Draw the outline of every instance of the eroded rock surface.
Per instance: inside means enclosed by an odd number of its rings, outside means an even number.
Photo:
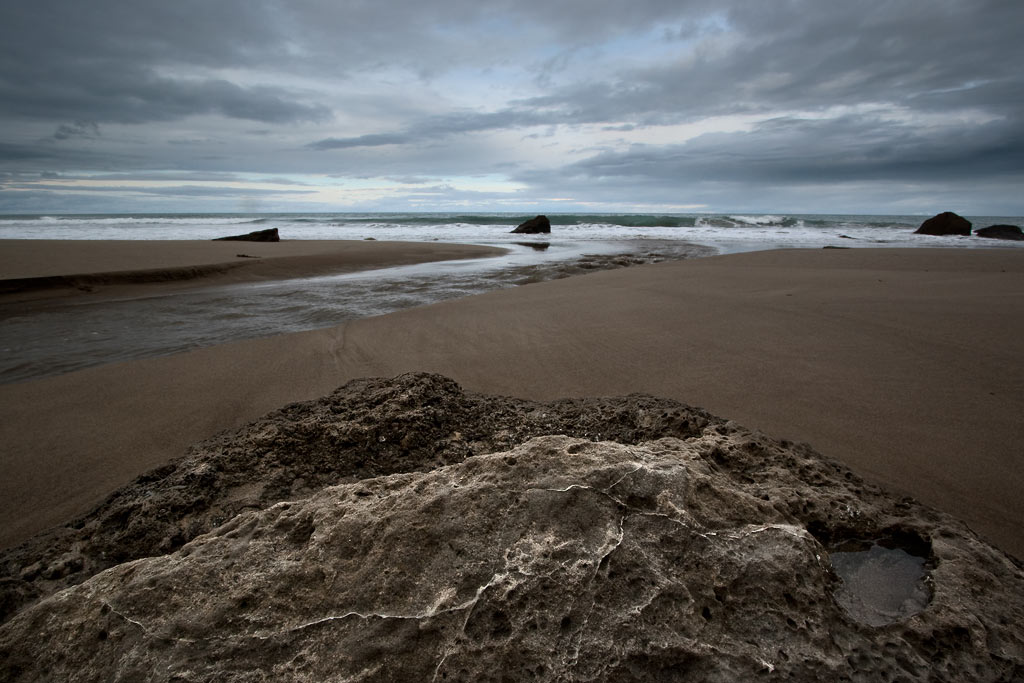
[[[199,473],[218,495],[197,503],[198,514],[173,505],[165,515],[209,525],[237,497],[249,508],[171,552],[123,563],[25,608],[0,628],[0,678],[7,680],[670,680],[1014,680],[1024,676],[1024,575],[1017,564],[945,514],[887,495],[804,446],[778,442],[683,405],[646,397],[536,403],[464,394],[452,382],[429,374],[353,383],[321,401],[291,406],[238,432],[204,443],[174,467],[140,481],[110,501],[169,495]],[[879,538],[922,556],[927,575],[927,605],[893,623],[872,627],[848,613],[834,597],[842,586],[831,565],[829,549]],[[81,524],[96,540],[113,521],[99,514]],[[126,525],[161,508],[123,507]],[[557,425],[577,427],[577,436],[555,436]],[[290,500],[273,503],[275,489],[291,492]],[[235,460],[246,462],[230,477],[224,474]],[[247,467],[250,489],[239,491]]]
[[[41,597],[80,582],[102,570],[133,559],[170,553],[243,511],[264,509],[277,502],[305,497],[326,486],[400,472],[423,471],[462,461],[469,456],[508,449],[538,435],[560,434],[632,444],[669,435],[685,438],[699,434],[710,423],[722,422],[703,411],[674,401],[641,396],[577,399],[540,403],[463,392],[455,382],[437,375],[409,374],[392,380],[378,379],[356,380],[318,401],[288,405],[236,432],[223,434],[196,446],[180,460],[146,474],[115,493],[91,514],[0,553],[0,622]]]

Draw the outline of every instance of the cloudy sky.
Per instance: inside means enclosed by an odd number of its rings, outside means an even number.
[[[1024,215],[1024,1],[1009,0],[235,0],[0,0],[0,213],[176,211],[565,211],[933,213],[948,209],[972,215]]]

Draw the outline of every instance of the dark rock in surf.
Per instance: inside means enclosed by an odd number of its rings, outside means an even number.
[[[924,221],[914,234],[919,234],[939,236],[956,235],[971,236],[972,223],[964,218],[953,212],[944,212]]]
[[[987,238],[1007,240],[1024,240],[1024,233],[1019,226],[1011,225],[999,224],[980,229],[974,232],[977,236]]]
[[[539,215],[534,218],[528,220],[522,223],[510,233],[517,234],[528,234],[551,233],[551,227],[549,219],[544,215]]]
[[[229,236],[214,239],[213,241],[239,241],[262,242],[279,242],[280,238],[277,228],[270,228],[264,230],[256,231],[241,235]]]

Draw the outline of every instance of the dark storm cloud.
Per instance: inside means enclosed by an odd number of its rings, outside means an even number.
[[[684,118],[714,113],[764,111],[776,106],[810,107],[869,101],[903,101],[936,90],[967,87],[955,101],[971,102],[970,86],[981,74],[1008,98],[1019,97],[1021,43],[1016,37],[1023,11],[1017,1],[987,0],[823,3],[810,1],[709,3],[703,2],[476,2],[293,3],[229,0],[214,3],[191,0],[159,4],[112,0],[79,3],[39,0],[6,10],[0,29],[0,54],[4,55],[0,104],[16,114],[64,117],[77,109],[89,121],[145,121],[209,112],[268,122],[323,119],[328,114],[322,103],[303,102],[280,87],[241,86],[225,80],[173,78],[165,72],[182,67],[267,67],[298,74],[307,69],[343,80],[354,69],[377,65],[416,63],[431,73],[456,65],[531,64],[540,71],[564,69],[574,53],[625,32],[662,28],[659,39],[681,45],[730,32],[736,40],[727,47],[699,46],[692,55],[645,67],[627,68],[529,100],[532,105],[561,105],[567,121],[599,121],[615,117]]]
[[[562,116],[533,110],[507,109],[502,111],[489,113],[455,113],[447,115],[426,117],[407,130],[400,132],[365,135],[348,138],[328,138],[311,143],[306,146],[319,151],[337,149],[345,149],[391,145],[430,143],[449,136],[480,132],[522,128],[539,125],[550,125],[562,122]]]
[[[22,170],[38,170],[55,165],[59,167],[77,165],[101,169],[108,168],[111,163],[130,163],[129,159],[113,156],[108,153],[77,149],[64,146],[51,139],[39,144],[15,144],[0,142],[0,164],[15,162]]]
[[[664,179],[676,182],[719,180],[793,182],[809,183],[914,178],[924,180],[952,180],[1021,174],[1024,160],[1024,135],[1019,128],[998,120],[964,130],[922,130],[916,126],[880,121],[872,117],[849,116],[823,120],[777,119],[762,123],[749,132],[705,134],[680,145],[636,145],[624,152],[604,152],[561,169],[565,174],[594,178]]]
[[[97,123],[90,121],[76,121],[73,125],[61,124],[52,137],[57,140],[65,140],[73,138],[79,138],[92,139],[100,137],[99,127]]]
[[[42,85],[0,81],[0,114],[29,119],[46,120],[60,120],[70,113],[93,121],[113,123],[142,123],[177,119],[192,115],[215,113],[234,118],[273,123],[327,120],[331,111],[323,105],[296,103],[284,89],[269,87],[245,87],[220,79],[191,80],[160,77],[151,72],[129,66],[117,66],[103,73],[64,74],[65,82],[51,81]]]
[[[310,143],[308,147],[318,150],[344,149],[390,145],[404,144],[415,139],[408,134],[394,133],[385,133],[383,134],[371,134],[342,139],[336,138],[329,138]]]
[[[102,194],[119,194],[124,193],[140,196],[181,197],[259,197],[268,198],[292,195],[311,195],[313,190],[288,190],[192,185],[185,185],[162,187],[127,185],[121,186],[109,185],[86,188],[55,184],[37,183],[28,184],[8,183],[5,189],[16,190],[30,190],[34,192],[62,192],[75,191]]]
[[[692,120],[712,115],[760,113],[784,109],[820,109],[833,106],[877,103],[926,108],[973,107],[1007,108],[1019,113],[1024,75],[1017,66],[1024,57],[1024,45],[1016,36],[1024,16],[1024,6],[1017,2],[982,0],[943,3],[911,1],[897,3],[868,0],[854,3],[784,2],[740,3],[720,15],[733,36],[729,45],[717,45],[711,40],[678,59],[620,71],[604,81],[585,83],[527,101],[534,106],[558,106],[574,112],[577,120],[633,119],[649,123]]]
[[[203,182],[226,183],[242,183],[250,180],[245,175],[221,172],[143,172],[119,173],[79,175],[75,176],[66,175],[60,177],[74,179],[86,179],[94,181],[123,181],[174,182],[197,183]],[[277,185],[308,186],[308,184],[288,178],[269,178],[260,178],[260,183],[271,183]]]
[[[308,146],[318,150],[413,143],[461,133],[557,123],[572,124],[620,121],[605,128],[626,132],[648,125],[693,121],[714,115],[767,114],[778,111],[824,112],[834,108],[863,106],[902,113],[904,119],[926,114],[963,111],[969,114],[958,129],[934,128],[872,116],[845,115],[822,121],[778,119],[742,134],[708,136],[683,146],[655,146],[623,152],[605,152],[565,169],[566,173],[613,171],[620,175],[686,177],[822,179],[949,178],[1022,172],[1024,161],[1020,141],[1024,135],[1024,73],[1016,67],[1024,56],[1024,45],[1015,36],[1024,14],[1019,3],[982,1],[950,3],[916,2],[861,2],[823,6],[809,2],[740,4],[717,15],[721,26],[709,33],[712,42],[679,60],[612,73],[607,80],[587,82],[520,102],[516,108],[483,115],[424,120],[403,131],[321,140]],[[695,39],[694,22],[684,20],[663,34],[669,42]],[[728,30],[735,38],[724,48],[712,44]]]
[[[658,192],[673,198],[680,182],[762,184],[925,182],[1019,178],[1024,171],[1024,43],[1017,35],[1024,22],[1024,4],[1017,0],[867,0],[843,3],[814,0],[632,0],[491,0],[395,0],[385,3],[309,0],[179,0],[172,2],[35,0],[7,3],[0,18],[0,167],[17,171],[123,172],[140,179],[147,170],[189,173],[321,173],[399,177],[434,173],[469,176],[505,168],[539,196],[586,195],[587,182],[621,201]],[[698,122],[725,114],[753,117],[745,133],[710,133],[679,144],[651,142],[651,126]],[[587,124],[605,137],[572,144],[572,162],[547,158],[533,166],[514,151],[540,125],[555,143]]]
[[[102,122],[137,123],[168,120],[195,114],[218,113],[229,117],[272,123],[325,120],[330,109],[316,103],[305,103],[286,88],[256,85],[240,85],[224,79],[188,76],[189,67],[228,67],[250,63],[254,58],[271,59],[283,41],[267,11],[251,11],[239,3],[201,3],[190,0],[171,3],[149,3],[107,0],[76,4],[57,0],[39,0],[5,7],[0,28],[0,115],[47,120],[75,119]],[[180,77],[165,74],[176,70],[185,72]]]
[[[48,150],[36,146],[4,143],[0,142],[0,162],[9,161],[20,161],[46,159],[52,159],[54,155],[48,153]]]
[[[70,3],[60,0],[39,0],[6,8],[0,30],[0,113],[28,118],[60,120],[72,117],[102,122],[142,123],[210,113],[270,123],[326,120],[331,109],[314,95],[278,86],[233,83],[229,80],[194,76],[197,70],[242,67],[279,74],[312,75],[344,81],[354,74],[391,66],[410,69],[427,76],[470,64],[475,68],[511,63],[550,70],[552,62],[564,62],[564,50],[657,20],[673,3],[647,0],[626,5],[613,1],[552,3],[447,1],[442,5],[407,0],[385,3],[280,3],[261,0],[180,1],[173,3],[143,3],[126,0],[94,0],[88,3]]]

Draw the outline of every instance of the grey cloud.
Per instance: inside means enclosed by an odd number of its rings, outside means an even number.
[[[1024,56],[1024,45],[1015,37],[1024,17],[1024,4],[994,0],[967,0],[939,5],[921,0],[893,3],[880,0],[828,5],[804,0],[791,2],[735,3],[726,15],[735,38],[712,37],[706,45],[681,46],[679,59],[620,71],[604,82],[587,82],[568,89],[528,100],[531,105],[562,107],[577,112],[577,120],[626,120],[653,123],[692,120],[713,115],[758,113],[782,110],[817,110],[840,104],[889,103],[914,107],[931,93],[945,92],[942,107],[994,106],[1003,103],[1019,106],[1024,76],[1017,67]],[[981,74],[992,84],[983,99],[971,85]],[[999,57],[993,55],[993,46],[999,46]],[[717,39],[733,41],[716,45]]]
[[[11,161],[23,161],[45,159],[49,159],[53,157],[46,149],[35,146],[16,144],[12,144],[0,142],[0,162]]]
[[[12,66],[0,101],[19,104],[23,115],[63,115],[78,102],[93,120],[161,120],[189,114],[213,112],[267,122],[323,120],[325,104],[304,102],[294,93],[207,81],[196,84],[166,75],[178,65],[262,67],[283,74],[332,76],[341,82],[355,74],[391,64],[429,73],[463,66],[534,65],[543,77],[561,69],[569,56],[613,36],[660,27],[680,45],[679,58],[654,66],[624,68],[531,100],[565,107],[569,121],[599,121],[630,116],[649,121],[733,112],[766,111],[776,106],[809,107],[916,95],[923,91],[959,87],[980,73],[989,73],[1011,92],[1020,82],[1016,67],[1023,53],[1015,34],[1024,16],[1019,2],[970,0],[939,5],[926,0],[893,3],[877,0],[826,6],[808,0],[781,2],[550,2],[520,0],[485,3],[451,0],[442,4],[402,1],[354,6],[347,3],[294,2],[285,5],[257,0],[152,4],[99,0],[81,6],[42,0],[11,11],[0,38]],[[718,52],[713,43],[720,22],[739,35],[736,43]],[[712,43],[687,57],[687,44],[711,37]],[[1004,56],[993,61],[990,49],[998,44]],[[104,91],[94,102],[88,93]],[[211,101],[197,108],[195,99]]]
[[[52,137],[57,140],[65,140],[73,138],[79,138],[92,139],[100,137],[100,131],[97,123],[90,121],[76,121],[73,125],[61,124]]]
[[[1004,78],[969,81],[959,86],[920,92],[907,98],[907,104],[917,110],[925,112],[941,112],[972,107],[1000,116],[1024,118],[1024,77],[1018,78],[1002,77]]]
[[[405,185],[419,185],[430,180],[430,179],[425,176],[419,175],[412,175],[408,176],[389,176],[387,179],[391,181]]]
[[[0,142],[0,164],[16,164],[16,170],[22,171],[29,170],[42,171],[74,166],[97,169],[107,169],[116,164],[132,163],[128,158],[108,151],[85,150],[59,144],[50,138],[47,144],[28,144]]]
[[[45,120],[66,118],[67,112],[74,112],[93,121],[112,123],[140,123],[178,119],[197,114],[219,113],[227,117],[269,123],[283,123],[326,120],[332,114],[327,106],[300,102],[284,89],[269,87],[243,87],[225,80],[189,80],[164,78],[130,67],[119,66],[110,72],[99,75],[83,74],[81,78],[70,76],[68,82],[38,86],[31,84],[5,82],[0,77],[0,114]]]
[[[372,147],[390,145],[405,144],[413,139],[410,135],[398,133],[386,133],[384,134],[371,134],[348,138],[329,138],[310,143],[308,147],[318,150],[347,149],[359,147]]]
[[[306,103],[295,93],[279,87],[236,84],[221,78],[186,76],[190,67],[215,68],[270,62],[284,50],[287,37],[274,20],[272,3],[215,2],[135,3],[122,0],[99,0],[87,3],[69,3],[58,0],[41,0],[5,7],[0,38],[0,114],[36,119],[66,120],[69,114],[92,121],[137,123],[168,120],[195,114],[219,113],[229,117],[272,123],[326,120],[330,110],[318,103]]]
[[[237,183],[246,182],[246,176],[235,173],[206,171],[208,172],[191,171],[187,172],[126,172],[118,173],[79,175],[69,175],[59,176],[55,174],[51,177],[60,177],[64,179],[86,179],[96,181],[132,181],[196,183],[203,182],[226,183]],[[287,178],[272,178],[261,178],[260,182],[280,185],[301,186],[306,187],[310,184]],[[259,191],[273,191],[271,190],[255,190]]]
[[[680,184],[700,185],[715,200],[726,197],[730,183],[778,188],[816,181],[837,183],[993,181],[1019,177],[1024,116],[1024,44],[1016,36],[1024,22],[1024,5],[1017,0],[875,0],[824,4],[815,0],[633,0],[522,0],[356,3],[309,0],[183,0],[173,3],[39,0],[7,4],[0,27],[0,168],[26,172],[68,171],[111,172],[176,171],[187,186],[219,173],[318,173],[412,177],[504,172],[540,198],[600,188],[602,195],[649,201],[674,196]],[[535,127],[595,124],[597,131],[631,133],[654,124],[686,122],[723,114],[752,114],[774,118],[746,133],[707,135],[682,145],[654,144],[617,151],[594,150],[588,159],[543,172],[503,146],[520,137],[485,134]],[[415,73],[426,80],[420,93],[378,87],[395,74],[402,85]],[[472,86],[442,80],[445,75],[473,74]],[[874,118],[862,112],[889,108],[891,116]],[[800,119],[801,112],[834,117],[820,120]],[[926,122],[946,118],[941,130]]]
[[[773,119],[748,132],[706,134],[680,145],[637,145],[625,152],[603,152],[564,168],[566,174],[594,178],[636,178],[688,182],[728,180],[769,183],[812,183],[848,181],[882,181],[905,178],[928,180],[977,180],[996,177],[1024,177],[1024,128],[1000,122],[987,123],[951,136],[946,130],[922,131],[913,126],[892,124],[868,117],[850,116],[831,120]]]
[[[315,190],[292,190],[226,187],[203,185],[184,185],[175,187],[159,188],[146,188],[141,190],[134,186],[122,189],[140,194],[164,196],[195,197],[264,197],[297,196],[315,194]],[[113,186],[109,191],[118,191]]]
[[[172,193],[122,194],[111,192],[68,193],[56,190],[21,189],[5,193],[0,186],[0,213],[92,213],[173,212],[181,210],[182,201],[187,201],[191,211],[245,211],[252,202],[280,202],[283,198],[274,194],[242,193],[235,194],[211,193],[207,194],[189,193]],[[286,206],[294,205],[292,199]]]
[[[192,139],[172,139],[165,141],[168,145],[188,147],[203,147],[211,145],[221,145],[225,144],[224,141],[207,138],[194,138]]]
[[[365,147],[427,143],[437,141],[448,136],[549,124],[558,122],[558,118],[550,114],[516,108],[488,113],[462,112],[453,113],[448,115],[424,117],[402,132],[370,134],[347,138],[329,138],[310,143],[306,146],[319,151]]]
[[[579,3],[504,2],[486,3],[451,0],[442,4],[402,0],[391,3],[324,3],[311,0],[281,3],[264,0],[181,1],[172,3],[144,3],[115,0],[69,3],[58,0],[38,0],[6,7],[0,31],[0,112],[24,117],[66,119],[69,113],[100,122],[163,121],[199,113],[220,113],[227,116],[270,123],[325,120],[328,113],[323,103],[305,102],[299,94],[268,85],[258,86],[193,75],[203,70],[240,67],[284,76],[313,74],[342,81],[354,73],[392,64],[427,74],[465,65],[468,59],[481,67],[532,54],[535,39],[573,38],[585,41],[584,33],[595,35],[621,30],[621,24],[606,24],[607,16],[632,25],[664,10],[666,3],[638,2],[627,11],[614,2],[587,3],[583,13]]]
[[[194,112],[216,111],[232,118],[251,120],[269,123],[315,122],[324,121],[331,117],[331,110],[323,105],[308,105],[292,101],[288,93],[277,88],[263,87],[243,88],[227,81],[206,81],[198,84],[180,83],[176,97],[180,98],[180,105]]]
[[[126,193],[138,196],[201,197],[267,197],[314,194],[316,190],[287,190],[196,185],[184,185],[168,187],[150,187],[105,185],[73,188],[75,192],[86,194],[115,194]],[[70,189],[65,185],[55,185],[39,182],[31,183],[9,184],[8,188],[27,190],[38,192],[65,192]]]

